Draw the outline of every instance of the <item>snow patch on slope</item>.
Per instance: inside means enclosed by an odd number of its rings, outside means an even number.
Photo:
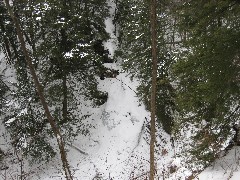
[[[218,159],[209,167],[204,170],[198,177],[201,180],[239,180],[240,174],[240,147],[238,146],[236,146],[228,152],[227,155]]]

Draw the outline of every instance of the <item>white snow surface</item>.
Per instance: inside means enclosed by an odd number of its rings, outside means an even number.
[[[218,159],[209,167],[204,170],[198,177],[201,180],[239,180],[240,178],[240,148],[239,146],[235,146],[237,147],[234,147],[224,156]]]
[[[116,6],[113,0],[107,0],[108,5],[110,8],[109,7],[109,12],[110,16],[105,19],[106,28],[106,32],[109,33],[110,37],[110,39],[106,42],[104,42],[104,45],[105,49],[109,50],[109,57],[112,58],[114,57],[114,51],[117,50],[118,45],[117,40],[116,34],[117,32],[114,33],[115,29],[115,25],[113,24],[114,14]]]

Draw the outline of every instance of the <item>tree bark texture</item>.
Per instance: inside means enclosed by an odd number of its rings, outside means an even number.
[[[44,96],[42,87],[41,86],[37,76],[33,65],[32,60],[27,50],[23,35],[23,33],[20,27],[20,25],[17,18],[15,17],[13,12],[9,3],[9,0],[5,0],[5,4],[12,19],[15,25],[18,37],[20,42],[21,48],[24,54],[26,60],[36,88],[42,105],[44,109],[45,113],[50,124],[54,134],[57,139],[57,141],[59,148],[62,162],[65,175],[67,180],[71,180],[73,179],[72,176],[68,162],[64,145],[63,139],[59,129],[55,121],[50,112],[46,101]]]
[[[66,72],[63,76],[63,83],[62,81],[63,89],[63,100],[62,104],[63,104],[62,108],[63,122],[64,123],[66,123],[68,118],[68,108],[67,110],[68,105],[66,104],[68,104],[67,95],[67,77]]]
[[[155,172],[155,163],[154,159],[155,159],[154,155],[155,143],[156,139],[155,134],[155,126],[156,106],[156,94],[157,70],[157,26],[156,13],[156,9],[157,3],[156,5],[156,0],[151,0],[150,9],[150,16],[151,32],[152,60],[152,80],[151,99],[151,127],[150,136],[151,136],[150,143],[150,180],[154,180]]]

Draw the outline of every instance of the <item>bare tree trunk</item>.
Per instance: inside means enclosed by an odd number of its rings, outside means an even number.
[[[43,92],[43,90],[40,84],[33,65],[32,62],[32,60],[29,54],[28,53],[25,42],[24,40],[22,31],[19,24],[18,20],[14,15],[9,3],[9,0],[5,0],[5,4],[12,19],[15,25],[17,32],[18,37],[21,45],[21,48],[23,52],[25,57],[31,74],[34,81],[35,86],[37,90],[41,103],[45,111],[45,113],[50,124],[54,134],[57,139],[58,144],[61,156],[61,158],[66,177],[67,180],[71,180],[73,179],[72,176],[67,159],[63,139],[59,129],[57,126],[55,121],[50,112],[46,101]]]
[[[157,72],[157,28],[156,13],[156,9],[157,3],[156,5],[156,0],[151,0],[150,9],[150,16],[151,30],[152,50],[152,80],[151,99],[151,129],[150,136],[151,134],[150,147],[150,180],[154,180],[155,170],[154,152],[155,146],[155,139],[156,141],[155,132],[155,125],[156,105],[156,92]]]
[[[68,105],[67,107],[68,102],[67,97],[67,76],[65,72],[64,71],[62,86],[63,84],[63,100],[62,104],[63,104],[62,108],[63,122],[64,123],[66,123],[68,120],[67,121],[68,117],[68,111],[67,109]]]

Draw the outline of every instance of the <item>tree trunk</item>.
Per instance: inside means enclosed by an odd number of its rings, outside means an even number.
[[[21,48],[23,52],[29,68],[31,74],[36,88],[42,105],[45,111],[45,115],[46,115],[48,120],[50,124],[54,134],[57,139],[57,141],[59,148],[61,156],[63,167],[66,177],[67,180],[71,180],[73,179],[71,173],[67,159],[64,144],[63,139],[59,129],[57,126],[55,121],[50,112],[46,101],[44,96],[42,87],[41,86],[35,71],[34,67],[32,63],[32,60],[26,48],[26,45],[24,40],[22,31],[19,24],[18,20],[14,15],[9,3],[9,0],[5,0],[5,4],[12,19],[15,25],[17,32],[18,37],[20,42]]]
[[[150,133],[151,137],[150,144],[150,180],[154,180],[155,170],[154,153],[156,136],[155,138],[155,125],[156,105],[156,92],[157,72],[157,31],[156,10],[156,0],[151,0],[150,9],[150,15],[151,31],[152,51],[152,80],[151,99],[151,129]]]
[[[62,104],[63,104],[62,108],[63,122],[61,123],[66,123],[68,120],[68,115],[67,106],[68,108],[67,103],[68,103],[67,98],[67,77],[66,72],[63,76],[63,83],[62,81],[63,85],[62,83],[63,87],[63,100]]]

